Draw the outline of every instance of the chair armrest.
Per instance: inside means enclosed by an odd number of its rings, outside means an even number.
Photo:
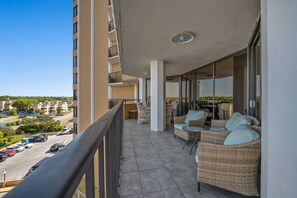
[[[189,122],[189,126],[196,126],[204,128],[202,127],[204,127],[207,116],[208,115],[205,116],[202,118],[198,120],[190,120]]]
[[[186,115],[182,116],[175,116],[174,119],[174,123],[177,124],[184,123],[186,116]]]
[[[221,145],[223,145],[224,141],[228,135],[230,133],[228,132],[222,132],[206,131],[202,131],[201,134],[201,142],[208,143],[216,144]],[[200,147],[200,144],[199,145]]]
[[[217,171],[220,170],[223,172],[228,171],[223,169],[230,166],[230,172],[232,172],[232,169],[238,167],[238,165],[251,166],[255,169],[255,172],[257,172],[260,157],[261,149],[261,139],[250,143],[245,144],[228,146],[224,145],[220,145],[202,142],[199,143],[198,150],[198,171],[205,169],[213,169]],[[243,168],[242,171],[246,171]],[[252,172],[248,173],[246,174],[251,174]]]
[[[261,139],[257,140],[257,141],[241,145],[227,146],[200,142],[198,148],[198,162],[197,179],[199,182],[203,182],[248,196],[258,196],[259,194],[257,186],[258,172],[259,164],[260,160],[261,144]]]
[[[226,124],[228,120],[220,120],[212,119],[211,122],[211,127],[219,127],[222,128],[220,127],[225,127]]]

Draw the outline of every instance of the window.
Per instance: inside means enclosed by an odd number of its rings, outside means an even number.
[[[77,90],[74,90],[73,93],[73,100],[77,100]]]
[[[76,117],[77,117],[77,107],[74,107],[73,112],[73,116]]]
[[[74,73],[73,76],[73,84],[77,84],[77,73]]]
[[[73,128],[73,133],[76,134],[78,133],[78,128],[76,123],[74,123]]]
[[[77,25],[78,26],[77,22],[73,24],[73,34],[77,33],[77,27],[78,29]]]
[[[73,67],[77,67],[77,56],[76,56],[74,57],[73,58]]]
[[[74,51],[77,50],[77,39],[73,40],[73,49]]]
[[[76,5],[73,9],[73,17],[76,17],[78,14],[78,7]]]

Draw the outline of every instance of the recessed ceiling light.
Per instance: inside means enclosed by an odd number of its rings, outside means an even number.
[[[185,44],[190,42],[194,40],[195,36],[193,33],[189,32],[183,32],[179,33],[176,35],[172,37],[172,42],[178,44]]]

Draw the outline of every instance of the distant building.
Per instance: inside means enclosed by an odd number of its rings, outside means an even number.
[[[13,101],[0,101],[0,109],[1,111],[5,110],[9,110],[13,109],[12,102]]]
[[[52,102],[47,101],[45,102],[41,102],[32,106],[34,113],[38,112],[36,111],[41,111],[43,114],[48,115],[56,115],[58,113],[63,113],[68,112],[68,110],[69,104],[67,102],[55,101],[50,101]],[[59,108],[60,110],[57,109]]]

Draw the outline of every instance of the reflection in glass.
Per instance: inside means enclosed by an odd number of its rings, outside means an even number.
[[[256,118],[260,120],[261,120],[261,59],[261,55],[260,40],[259,40],[256,46],[256,110]]]

